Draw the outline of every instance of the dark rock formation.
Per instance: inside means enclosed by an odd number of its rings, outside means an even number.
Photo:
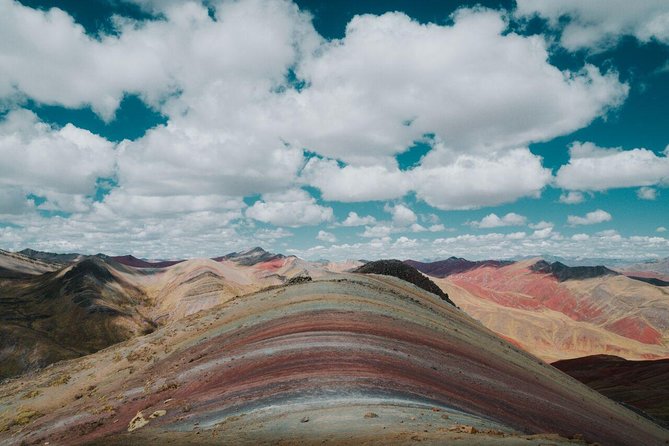
[[[580,280],[604,276],[611,275],[618,275],[620,274],[604,266],[581,266],[571,267],[559,262],[548,263],[542,259],[530,267],[531,270],[537,272],[550,274],[557,278],[560,283],[569,280]]]
[[[109,257],[113,260],[124,265],[136,268],[165,268],[182,262],[185,260],[161,261],[153,262],[149,262],[145,260],[137,258],[131,255],[126,255],[124,256],[119,256]]]
[[[243,266],[252,266],[256,264],[273,260],[286,258],[281,254],[269,253],[260,247],[256,247],[247,251],[235,252],[219,257],[213,258],[214,261],[230,260]]]
[[[441,290],[437,285],[415,268],[399,260],[380,260],[367,263],[353,271],[354,273],[371,274],[377,274],[393,276],[413,284],[425,290],[438,296],[443,300],[454,306],[456,305],[449,299],[448,295]]]
[[[513,263],[512,261],[499,261],[495,260],[471,261],[461,258],[451,257],[447,259],[439,261],[426,263],[412,260],[405,260],[404,263],[413,267],[425,274],[435,277],[443,278],[450,275],[464,272],[484,266],[491,266],[497,268],[509,265]]]

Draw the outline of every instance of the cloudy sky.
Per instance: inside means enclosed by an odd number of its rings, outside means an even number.
[[[255,245],[311,259],[400,257],[432,260],[454,255],[472,258],[499,258],[543,254],[577,257],[651,258],[669,256],[669,3],[665,0],[526,0],[489,2],[274,0],[207,1],[147,0],[0,0],[0,248],[16,250],[28,247],[59,252],[126,254],[152,258],[213,256]]]

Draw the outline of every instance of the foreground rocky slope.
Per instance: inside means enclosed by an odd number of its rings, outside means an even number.
[[[210,310],[183,318],[146,336],[136,338],[83,358],[62,362],[40,372],[0,385],[0,444],[278,444],[441,444],[459,439],[465,444],[499,445],[582,444],[578,437],[608,445],[665,444],[669,433],[501,339],[439,297],[391,276],[344,274],[291,286],[276,287],[232,299]]]

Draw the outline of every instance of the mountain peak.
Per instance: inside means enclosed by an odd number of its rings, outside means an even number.
[[[586,279],[610,275],[618,275],[620,274],[602,265],[594,266],[580,266],[570,267],[558,261],[551,263],[549,263],[543,259],[538,261],[529,268],[533,271],[541,273],[547,273],[553,275],[560,283],[569,280],[577,280]]]

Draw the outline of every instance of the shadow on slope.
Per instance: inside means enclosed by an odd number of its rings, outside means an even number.
[[[118,270],[127,269],[121,265],[115,265],[96,257],[91,257],[58,271],[27,278],[3,281],[0,285],[0,379],[18,375],[64,359],[69,359],[89,354],[136,335],[152,331],[155,327],[151,321],[143,317],[140,310],[145,298],[143,291],[124,280]]]

